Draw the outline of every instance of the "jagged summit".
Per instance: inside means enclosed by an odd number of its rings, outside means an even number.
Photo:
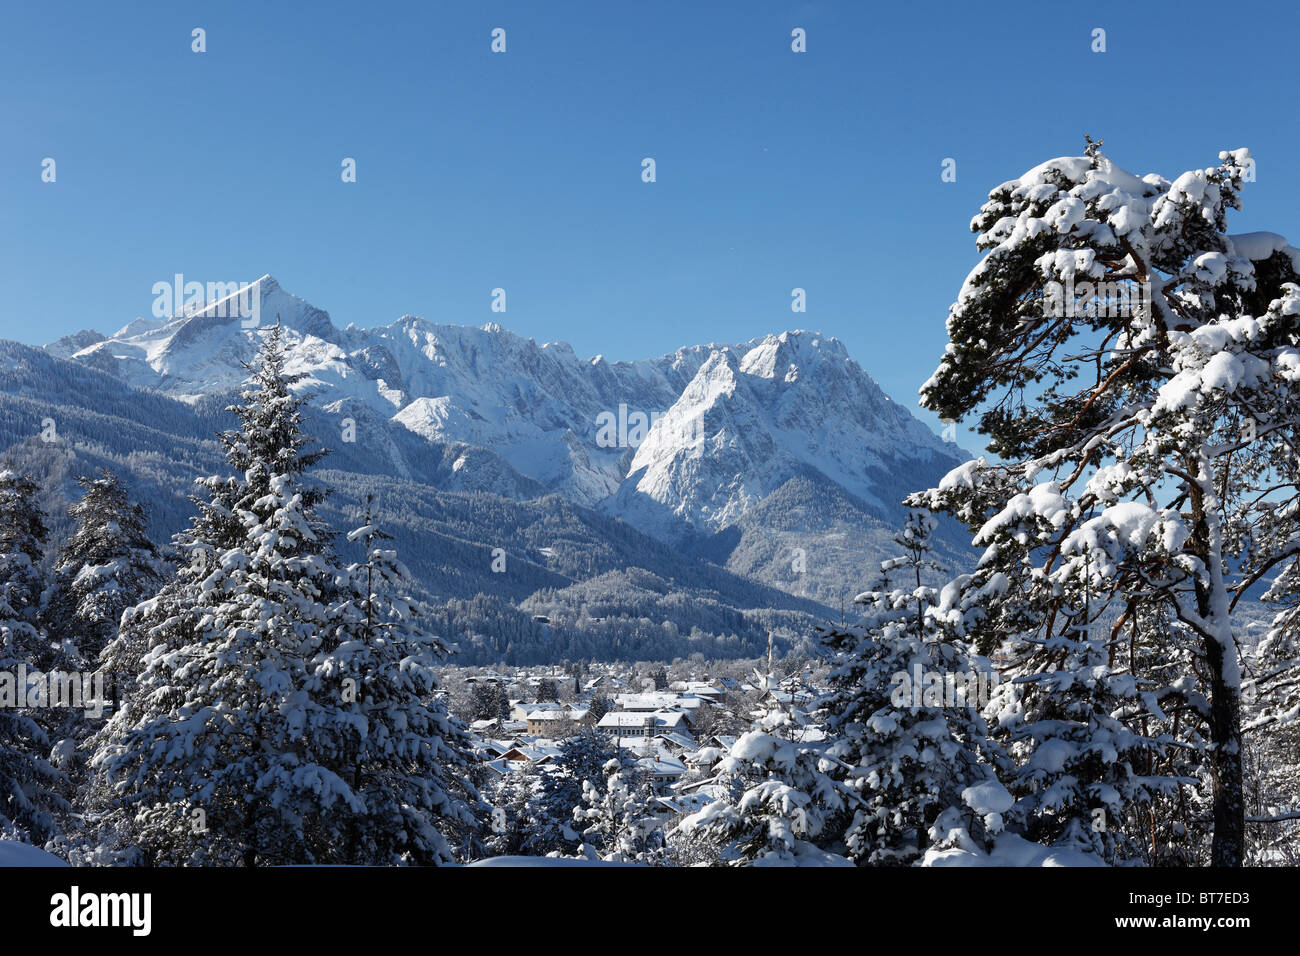
[[[320,408],[337,415],[361,416],[398,437],[484,451],[462,459],[483,470],[482,488],[505,473],[585,505],[602,508],[664,539],[711,534],[728,527],[794,477],[819,474],[881,513],[897,509],[900,484],[920,487],[955,461],[956,451],[885,395],[837,339],[809,330],[788,330],[742,343],[685,346],[659,358],[628,362],[579,357],[567,342],[537,343],[491,321],[480,326],[445,324],[408,314],[385,326],[335,328],[327,313],[286,291],[270,273],[234,293],[160,319],[137,319],[109,337],[86,331],[46,346],[50,352],[111,372],[127,383],[188,401],[238,388],[259,341],[279,316],[289,367]],[[230,300],[254,296],[259,313],[256,324],[240,318]],[[477,479],[458,465],[457,475],[472,488]]]

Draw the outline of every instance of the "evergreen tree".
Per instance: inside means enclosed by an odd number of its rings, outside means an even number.
[[[315,512],[324,492],[303,482],[303,473],[323,452],[306,450],[301,398],[290,393],[278,326],[267,337],[234,412],[242,427],[221,437],[234,477],[202,482],[208,493],[191,525],[175,542],[190,560],[157,598],[136,609],[109,661],[140,659],[145,667],[131,696],[98,739],[94,763],[101,771],[102,829],[117,832],[119,848],[136,849],[144,862],[246,865],[315,862],[317,839],[308,829],[329,812],[363,815],[366,804],[337,773],[340,701],[318,696],[312,662],[334,626],[338,572],[330,550],[330,533]]]
[[[522,769],[505,772],[496,782],[492,792],[491,835],[485,839],[490,856],[545,855],[537,838],[537,825],[538,793],[542,783],[541,775],[530,765]]]
[[[836,667],[830,675],[832,691],[824,705],[828,714],[827,731],[834,741],[828,753],[849,768],[843,784],[858,797],[844,840],[850,856],[862,865],[905,864],[918,860],[928,848],[950,845],[961,830],[963,846],[970,841],[987,851],[1002,822],[988,795],[1002,789],[993,776],[998,755],[979,712],[991,683],[991,670],[978,668],[962,646],[949,639],[933,612],[939,594],[931,579],[944,570],[932,557],[931,537],[937,522],[927,513],[913,509],[895,542],[905,551],[901,556],[882,562],[880,580],[855,600],[866,607],[867,622],[859,626],[824,629],[820,640],[836,654]]]
[[[500,684],[493,682],[476,684],[473,693],[475,712],[474,720],[507,719],[510,715],[510,701],[505,690]]]
[[[559,698],[559,691],[555,680],[551,678],[544,678],[539,682],[536,697],[537,702],[558,702]]]
[[[147,536],[145,510],[128,500],[127,492],[117,475],[105,468],[98,478],[78,478],[85,494],[68,511],[75,524],[71,536],[59,551],[56,565],[55,634],[72,644],[79,658],[87,664],[95,664],[106,646],[116,637],[123,611],[159,591],[163,581],[163,568],[156,549]]]
[[[59,817],[69,809],[65,795],[67,780],[49,761],[51,741],[42,720],[49,712],[25,706],[29,699],[28,678],[40,675],[59,660],[40,624],[44,597],[47,586],[42,569],[46,536],[44,517],[36,501],[37,488],[32,480],[7,468],[0,472],[0,837],[41,844],[56,835]]]
[[[236,505],[246,490],[246,482],[239,476],[208,476],[195,480],[196,493],[188,497],[195,509],[189,525],[174,536],[171,550],[181,558],[181,566],[165,578],[162,588],[154,595],[123,611],[116,637],[109,641],[100,656],[101,669],[114,697],[114,709],[129,707],[134,698],[139,675],[144,668],[143,659],[153,640],[170,633],[173,640],[183,639],[191,614],[193,595],[203,592],[203,582],[209,578],[209,569],[217,567],[224,553],[244,546],[245,534]],[[90,742],[96,747],[101,740],[97,737]]]
[[[322,709],[322,715],[338,723],[319,736],[337,749],[318,753],[318,759],[336,768],[360,802],[360,808],[329,809],[311,829],[319,845],[314,856],[356,864],[452,863],[452,836],[457,845],[475,831],[479,793],[470,781],[472,762],[467,734],[439,697],[435,669],[450,653],[442,640],[426,631],[427,612],[411,595],[411,575],[385,542],[391,538],[374,524],[372,502],[367,502],[365,522],[347,537],[364,545],[365,559],[346,570],[342,599],[330,615],[337,622],[330,633],[329,647],[311,661],[308,689],[315,699],[338,701],[338,710]]]
[[[638,772],[634,764],[615,758],[608,761],[602,770],[604,777],[603,784],[584,779],[582,804],[573,810],[574,822],[582,828],[583,843],[578,851],[587,857],[612,862],[637,862],[660,863],[663,857],[662,836],[648,806],[653,794],[645,775]]]
[[[533,814],[534,834],[529,844],[531,852],[542,855],[552,852],[573,852],[581,839],[581,834],[573,829],[573,811],[583,803],[584,783],[605,780],[604,767],[619,754],[606,738],[594,732],[581,732],[565,739],[559,744],[559,753],[541,777],[536,809]]]
[[[1240,662],[1232,628],[1230,597],[1244,588],[1243,561],[1253,553],[1258,520],[1242,502],[1259,502],[1293,481],[1294,373],[1300,342],[1294,317],[1300,305],[1296,251],[1275,235],[1229,236],[1226,223],[1254,166],[1247,149],[1221,153],[1219,166],[1187,171],[1171,182],[1155,174],[1139,178],[1119,168],[1091,142],[1084,156],[1053,159],[994,189],[971,225],[985,256],[968,277],[949,313],[947,354],[921,392],[924,406],[952,420],[975,412],[1000,462],[971,461],[912,503],[947,511],[970,524],[983,548],[979,586],[988,590],[984,616],[1022,619],[1005,633],[1022,634],[1034,691],[1007,706],[1026,708],[1012,718],[1024,729],[1066,720],[1096,742],[1071,737],[1097,760],[1147,745],[1092,719],[1119,700],[1161,717],[1118,671],[1074,683],[1115,657],[1115,631],[1087,634],[1142,604],[1161,604],[1198,640],[1202,680],[1213,794],[1213,863],[1240,866],[1244,851]],[[1258,567],[1286,558],[1264,544]],[[1030,602],[1017,593],[1026,581],[1036,585]],[[1062,794],[1073,805],[1085,797]]]
[[[146,519],[142,507],[129,501],[125,488],[114,473],[105,469],[98,478],[78,478],[85,494],[68,511],[74,523],[72,534],[57,554],[54,594],[46,613],[51,635],[62,649],[65,662],[84,674],[99,667],[94,679],[106,698],[95,705],[97,709],[122,697],[116,684],[119,668],[100,668],[100,657],[108,645],[116,640],[123,612],[159,590],[165,570],[155,548],[145,533]],[[84,709],[48,714],[47,725],[55,742],[52,752],[55,764],[68,775],[71,790],[82,790],[88,782],[85,778],[86,741],[92,736],[103,713]],[[138,664],[132,664],[132,678]]]
[[[740,737],[716,767],[718,785],[726,789],[724,795],[682,820],[675,829],[683,839],[713,844],[718,865],[827,865],[848,863],[844,858],[833,851],[837,842],[836,829],[852,798],[837,778],[842,771],[839,762],[820,753],[817,746],[794,741],[793,714],[776,708],[759,719],[754,728]]]
[[[44,567],[45,553],[48,534],[43,513],[37,503],[38,488],[31,479],[6,467],[0,474],[0,572],[0,597],[3,601],[7,654],[25,662],[29,668],[45,669],[57,663],[61,656],[44,629],[49,583]]]
[[[593,694],[588,707],[588,714],[593,726],[607,713],[612,709],[612,703],[609,698],[600,694]]]

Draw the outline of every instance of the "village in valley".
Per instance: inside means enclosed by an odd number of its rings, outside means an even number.
[[[567,662],[553,666],[446,668],[439,679],[450,711],[466,724],[477,766],[470,772],[487,803],[492,806],[493,849],[503,855],[539,855],[535,828],[555,830],[553,855],[565,855],[584,846],[582,823],[572,821],[574,810],[582,812],[584,791],[605,798],[608,787],[601,774],[613,759],[633,801],[644,845],[664,849],[674,828],[724,794],[719,764],[757,720],[773,728],[773,734],[807,749],[826,741],[818,711],[828,673],[824,662],[793,656],[778,660],[676,661],[669,663],[627,663]],[[536,798],[551,789],[574,797],[549,808],[551,821],[530,820],[547,801]]]

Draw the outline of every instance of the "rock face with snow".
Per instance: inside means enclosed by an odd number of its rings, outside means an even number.
[[[882,512],[891,512],[897,504],[896,479],[910,472],[917,475],[954,458],[954,452],[909,413],[892,401],[848,355],[839,340],[796,330],[764,338],[739,347],[716,347],[634,456],[612,508],[643,528],[670,534],[678,522],[712,533],[732,525],[791,478],[816,471]]]
[[[323,413],[356,423],[356,440],[395,462],[394,473],[404,473],[392,443],[413,437],[442,446],[458,487],[512,493],[512,488],[561,494],[580,504],[601,509],[667,541],[699,540],[734,526],[792,478],[831,482],[881,518],[892,518],[902,493],[922,486],[954,464],[959,454],[883,393],[836,339],[805,331],[791,331],[742,344],[693,346],[659,358],[629,363],[580,358],[567,343],[536,344],[491,323],[480,328],[434,323],[408,315],[385,327],[336,329],[326,313],[283,290],[273,277],[263,276],[249,291],[257,297],[260,326],[251,329],[220,302],[196,312],[161,320],[138,319],[107,338],[87,331],[52,344],[49,351],[113,374],[127,383],[191,402],[238,388],[260,337],[278,320],[285,329],[289,370]]]

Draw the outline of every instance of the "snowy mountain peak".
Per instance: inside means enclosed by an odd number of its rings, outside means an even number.
[[[250,283],[185,283],[176,289],[160,282],[154,287],[156,319],[138,318],[106,338],[86,339],[70,357],[111,373],[134,386],[155,389],[184,400],[193,400],[204,394],[237,388],[246,376],[242,365],[255,354],[258,340],[278,321],[293,332],[290,342],[309,339],[336,343],[340,336],[325,312],[284,290],[269,273]],[[54,355],[67,348],[67,339],[47,347]]]
[[[128,381],[187,401],[240,386],[260,341],[279,318],[286,348],[286,367],[326,413],[371,422],[389,433],[379,454],[391,461],[404,441],[481,449],[481,454],[454,453],[459,487],[495,490],[525,483],[610,512],[666,539],[724,528],[791,478],[815,472],[880,510],[896,508],[898,476],[955,465],[953,450],[880,390],[837,340],[813,331],[791,330],[736,345],[691,345],[659,358],[632,362],[582,358],[565,342],[539,344],[492,322],[479,326],[440,324],[409,314],[386,326],[335,328],[327,313],[286,292],[269,273],[239,290],[241,296],[255,295],[260,314],[256,323],[230,317],[229,296],[166,320],[136,320],[106,339],[89,332],[48,346]]]
[[[812,332],[797,331],[771,335],[739,349],[714,349],[669,411],[657,422],[632,459],[627,480],[618,492],[618,510],[631,522],[663,537],[671,537],[674,521],[702,531],[718,531],[737,521],[745,511],[793,478],[814,470],[873,506],[888,512],[896,507],[892,478],[956,456],[934,434],[885,395],[847,354],[841,343]]]
[[[771,379],[797,378],[798,369],[819,366],[825,362],[844,361],[848,359],[847,351],[837,339],[823,336],[817,332],[799,330],[783,332],[779,335],[768,335],[751,348],[745,355],[740,368],[743,373]]]

